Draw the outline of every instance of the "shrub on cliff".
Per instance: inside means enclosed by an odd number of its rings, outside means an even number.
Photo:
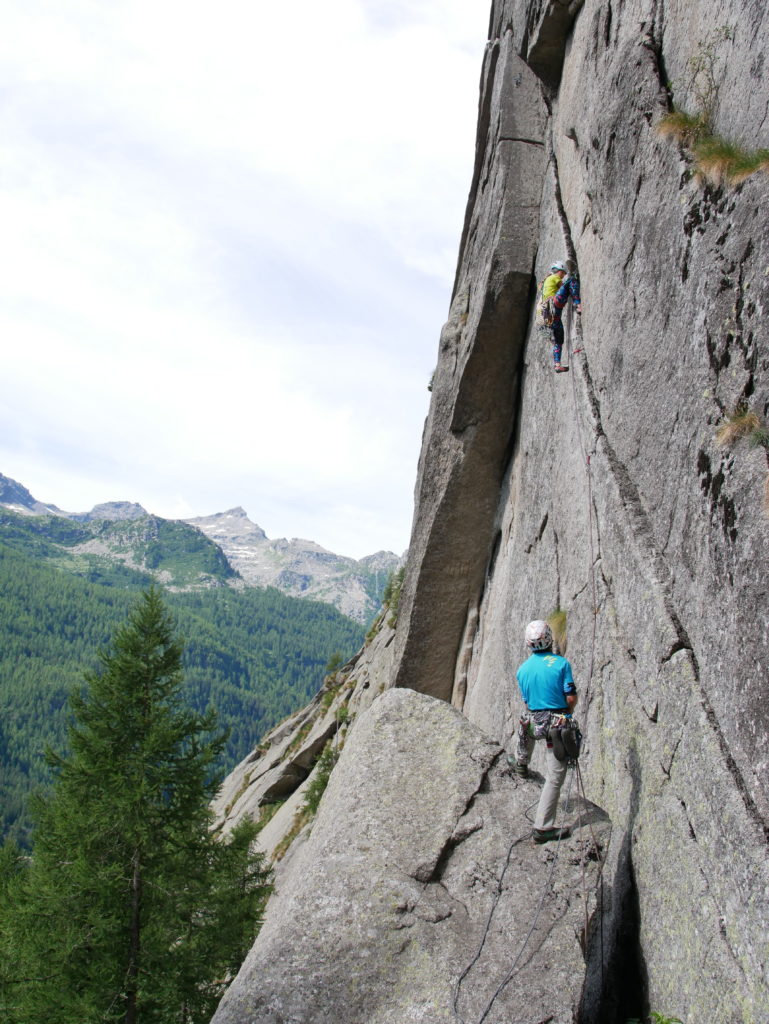
[[[714,133],[714,123],[719,94],[722,47],[733,39],[734,31],[731,26],[723,25],[713,29],[700,42],[695,53],[686,63],[686,73],[676,87],[694,99],[697,113],[689,113],[676,106],[657,123],[657,131],[662,135],[676,139],[690,152],[699,178],[718,184],[737,185],[758,171],[769,172],[769,149],[747,149]]]

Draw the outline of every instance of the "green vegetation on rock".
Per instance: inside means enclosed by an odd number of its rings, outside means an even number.
[[[723,57],[722,46],[733,40],[734,32],[732,26],[722,25],[711,30],[700,42],[694,55],[687,60],[686,75],[677,86],[694,98],[697,109],[696,113],[689,113],[675,106],[656,124],[659,134],[676,139],[689,151],[699,178],[718,184],[737,185],[759,171],[769,172],[769,148],[747,149],[715,133],[714,124],[720,84],[720,67]]]

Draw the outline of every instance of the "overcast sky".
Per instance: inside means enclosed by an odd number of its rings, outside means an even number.
[[[206,515],[240,505],[272,537],[303,536],[353,558],[384,548],[400,552],[408,545],[418,453],[441,326],[446,317],[473,160],[479,80],[489,3],[465,0],[220,0],[216,4],[187,0],[0,0],[4,15],[0,46],[0,327],[4,347],[0,437],[0,471],[27,486],[36,498],[79,513],[102,501],[129,500],[170,519]]]

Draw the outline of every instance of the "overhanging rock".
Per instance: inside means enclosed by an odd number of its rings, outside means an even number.
[[[475,166],[460,251],[459,269],[449,319],[444,327],[416,485],[417,515],[414,522],[396,637],[396,683],[451,701],[455,663],[469,607],[479,599],[493,541],[493,526],[499,490],[514,433],[522,353],[529,316],[539,224],[539,207],[546,164],[544,140],[545,110],[539,81],[516,53],[511,29],[489,42],[484,63]]]

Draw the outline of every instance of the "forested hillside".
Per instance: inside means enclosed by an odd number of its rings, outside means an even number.
[[[34,519],[21,524],[4,515],[0,551],[0,830],[24,839],[28,825],[24,807],[31,787],[45,782],[47,773],[42,753],[47,743],[61,751],[65,742],[65,702],[70,689],[81,684],[84,670],[97,668],[97,650],[107,644],[115,628],[152,576],[124,566],[91,564],[82,576],[83,564],[63,566],[49,540],[34,528]],[[363,641],[363,628],[325,604],[288,597],[273,589],[219,587],[183,593],[166,593],[165,600],[175,615],[185,646],[185,691],[197,711],[213,703],[219,713],[221,724],[231,729],[224,766],[230,768],[249,751],[266,730],[304,702],[318,687],[331,654],[351,655]],[[199,564],[180,546],[179,561],[195,574]],[[63,521],[60,529],[78,531],[81,525]],[[210,558],[209,543],[203,537],[202,558]]]
[[[58,516],[25,516],[0,508],[0,543],[65,569],[92,582],[121,585],[140,584],[147,585],[155,580],[176,588],[218,585],[234,579],[238,576],[219,546],[196,529],[183,522],[147,515],[125,520],[98,519],[84,522]]]

